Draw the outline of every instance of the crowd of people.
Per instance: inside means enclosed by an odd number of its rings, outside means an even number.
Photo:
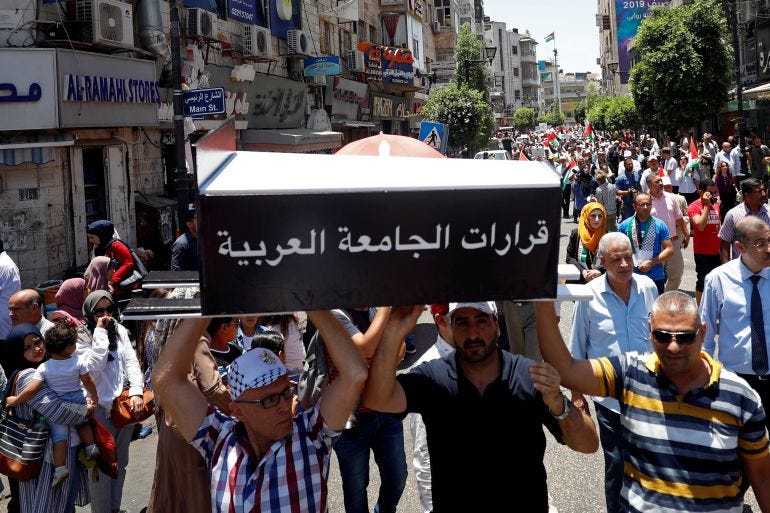
[[[653,511],[744,512],[744,495],[750,486],[761,511],[770,513],[768,322],[770,315],[770,230],[765,189],[770,150],[754,139],[746,172],[728,140],[719,149],[708,133],[698,142],[685,135],[660,144],[652,137],[634,138],[629,132],[606,138],[583,129],[500,137],[503,148],[518,157],[546,161],[561,178],[561,214],[574,222],[564,260],[575,266],[594,299],[575,304],[566,344],[558,327],[560,308],[548,302],[480,301],[429,305],[438,339],[410,370],[397,371],[424,305],[306,312],[316,336],[304,337],[298,315],[147,321],[132,334],[119,320],[120,298],[134,288],[131,251],[107,220],[88,227],[94,255],[83,277],[64,280],[56,296],[56,309],[47,319],[39,292],[21,288],[18,269],[0,244],[0,359],[4,406],[29,422],[44,416],[52,435],[40,473],[31,480],[11,480],[10,512],[72,513],[74,507],[90,504],[92,513],[119,513],[130,446],[137,423],[115,423],[114,402],[125,393],[137,418],[146,410],[145,390],[152,388],[158,434],[155,475],[145,511],[149,512],[327,511],[332,453],[339,464],[346,513],[369,512],[369,464],[372,453],[380,476],[375,512],[395,513],[406,485],[405,423],[411,431],[413,465],[423,512],[493,511],[514,500],[515,510],[543,513],[557,509],[549,493],[544,462],[547,429],[559,443],[583,454],[603,450],[607,513]],[[192,212],[172,253],[174,270],[197,270],[197,220]],[[93,426],[102,426],[113,438],[117,472],[110,476],[92,463],[104,448],[94,439]],[[680,290],[685,251],[692,247],[696,270],[695,299]],[[154,297],[194,299],[200,292],[194,287],[154,291]]]

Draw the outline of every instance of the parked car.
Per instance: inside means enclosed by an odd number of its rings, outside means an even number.
[[[474,159],[485,159],[502,160],[512,160],[511,156],[504,150],[488,150],[486,151],[481,151],[475,154]]]

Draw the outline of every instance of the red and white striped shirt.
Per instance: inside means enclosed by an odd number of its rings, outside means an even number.
[[[314,408],[297,414],[294,418],[294,428],[290,436],[273,444],[258,462],[254,456],[243,425],[238,421],[211,407],[191,444],[198,449],[206,460],[210,470],[212,512],[241,513],[271,512],[280,513],[325,513],[327,505],[327,480],[329,471],[332,440],[337,433],[326,427],[320,413],[320,401]]]

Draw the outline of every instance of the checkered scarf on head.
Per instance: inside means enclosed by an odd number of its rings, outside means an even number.
[[[277,356],[270,350],[262,348],[257,348],[248,351],[233,361],[228,368],[228,376],[231,398],[235,401],[245,390],[267,386],[288,373],[287,369]]]

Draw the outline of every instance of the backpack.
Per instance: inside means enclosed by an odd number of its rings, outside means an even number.
[[[134,250],[128,244],[121,240],[114,237],[105,247],[105,252],[115,241],[122,243],[129,250],[133,263],[133,271],[131,275],[119,283],[118,285],[123,288],[130,288],[149,274],[149,272]]]
[[[329,370],[326,361],[326,357],[324,345],[319,332],[315,331],[308,345],[302,371],[300,375],[297,387],[297,392],[298,400],[306,410],[312,408],[320,398],[322,392],[329,380]]]

